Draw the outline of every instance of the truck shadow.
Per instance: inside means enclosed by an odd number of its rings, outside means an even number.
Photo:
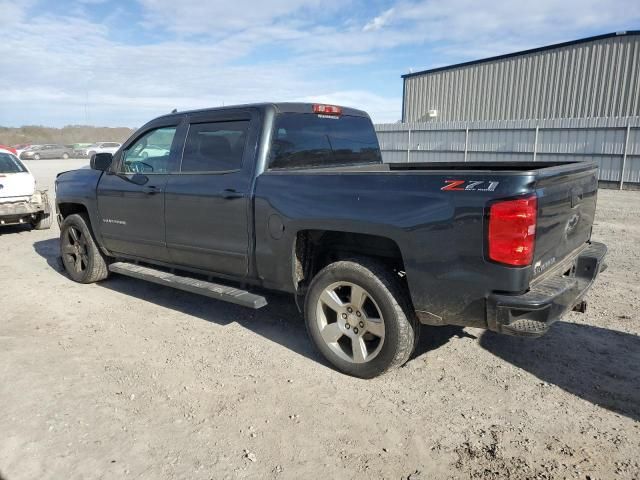
[[[331,368],[321,355],[314,347],[308,337],[302,314],[298,310],[291,295],[274,292],[267,292],[268,306],[254,310],[175,289],[120,275],[112,275],[108,280],[98,283],[100,287],[172,310],[223,326],[235,323],[297,353]],[[463,335],[461,327],[435,327],[428,329],[423,327],[422,335],[412,359],[437,348],[446,343],[453,337]],[[45,259],[50,267],[66,277],[59,260],[59,248],[57,239],[34,242],[34,250]]]
[[[484,332],[480,339],[481,346],[498,357],[534,375],[541,380],[558,386],[566,391],[597,405],[638,421],[640,420],[640,337],[622,332],[581,324],[557,322],[543,338],[532,339],[502,336],[491,332]]]

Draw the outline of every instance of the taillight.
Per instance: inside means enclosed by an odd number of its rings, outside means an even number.
[[[534,251],[537,216],[537,199],[534,195],[526,198],[500,201],[492,204],[489,213],[488,244],[488,255],[491,260],[513,266],[526,266],[532,263]]]
[[[338,116],[342,114],[342,108],[338,106],[331,105],[317,104],[313,104],[313,112],[318,114],[331,115],[336,115]]]

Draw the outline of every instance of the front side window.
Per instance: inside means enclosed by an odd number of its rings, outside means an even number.
[[[170,169],[170,153],[171,147],[176,131],[176,127],[163,127],[146,133],[141,137],[125,151],[121,169],[126,173],[162,174],[169,173]]]
[[[241,169],[243,156],[250,120],[245,120],[208,123],[191,124],[188,133],[185,145],[181,168],[181,172],[221,172]]]
[[[276,117],[274,134],[270,154],[270,169],[291,168],[305,168],[327,166],[340,166],[382,163],[377,137],[373,125],[368,117],[346,116],[335,117],[301,113],[282,113]]]

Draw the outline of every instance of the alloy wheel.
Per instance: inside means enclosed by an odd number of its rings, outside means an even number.
[[[80,274],[88,268],[88,247],[86,239],[81,230],[74,226],[70,226],[63,237],[62,248],[62,255],[65,266],[69,271],[73,271]]]
[[[380,309],[371,295],[362,287],[350,282],[343,281],[331,284],[323,290],[318,300],[316,320],[320,335],[327,346],[340,358],[351,363],[365,363],[370,361],[378,355],[384,342],[385,334],[385,326],[383,317]]]

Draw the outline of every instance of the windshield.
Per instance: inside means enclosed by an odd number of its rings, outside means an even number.
[[[18,158],[13,155],[5,153],[0,153],[0,174],[22,173],[27,171],[23,164],[22,164]]]
[[[270,168],[304,168],[324,166],[340,166],[382,163],[378,142],[373,126],[369,118],[356,116],[335,116],[295,113],[285,113],[277,116],[270,155]]]

